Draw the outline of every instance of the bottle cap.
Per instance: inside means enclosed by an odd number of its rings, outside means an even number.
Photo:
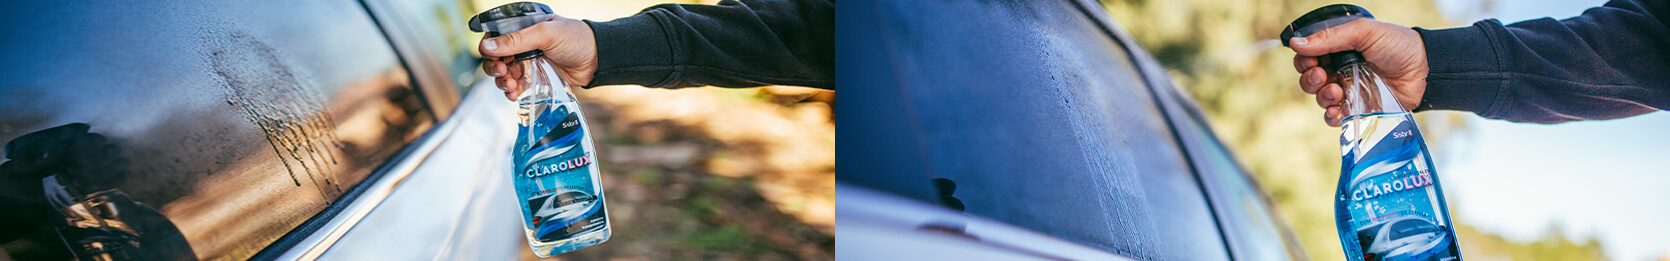
[[[1294,37],[1306,37],[1323,30],[1347,23],[1360,18],[1373,19],[1373,15],[1367,10],[1361,7],[1349,4],[1334,4],[1315,9],[1301,16],[1284,29],[1280,36],[1283,45],[1290,47],[1289,40]],[[1325,55],[1326,59],[1322,62],[1324,67],[1331,71],[1348,64],[1366,61],[1359,51],[1344,51]]]
[[[471,18],[468,22],[469,28],[474,32],[485,32],[489,37],[493,37],[514,32],[534,25],[540,22],[548,21],[557,16],[550,7],[544,4],[529,2],[514,2],[489,9]],[[540,49],[522,53],[514,56],[516,61],[524,60],[542,55]]]

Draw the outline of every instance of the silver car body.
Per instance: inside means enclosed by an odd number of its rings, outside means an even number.
[[[377,180],[364,195],[349,203],[349,207],[304,241],[288,251],[279,259],[370,260],[514,260],[527,248],[522,235],[517,201],[511,189],[509,153],[515,134],[515,104],[500,99],[491,82],[481,81],[466,97],[454,114],[428,137],[413,146],[419,146],[411,156],[406,157],[383,179]]]

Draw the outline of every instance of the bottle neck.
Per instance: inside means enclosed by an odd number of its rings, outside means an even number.
[[[524,89],[517,97],[518,103],[529,103],[554,99],[560,103],[575,100],[569,92],[570,85],[563,79],[556,66],[552,65],[548,59],[538,59],[543,54],[537,54],[530,57],[516,61],[511,63],[521,63],[520,67],[524,70],[520,79],[516,79]]]
[[[1339,83],[1345,93],[1343,108],[1348,116],[1353,116],[1377,113],[1387,113],[1408,112],[1401,105],[1381,78],[1370,69],[1370,64],[1365,62],[1352,62],[1341,67],[1335,72],[1341,77]]]

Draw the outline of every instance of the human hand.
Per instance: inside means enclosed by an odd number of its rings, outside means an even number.
[[[1371,19],[1356,19],[1348,23],[1321,31],[1303,38],[1292,38],[1288,44],[1297,54],[1294,59],[1295,68],[1300,74],[1300,87],[1305,93],[1314,95],[1319,106],[1325,109],[1325,123],[1332,127],[1339,127],[1347,112],[1340,106],[1344,100],[1344,91],[1338,83],[1340,76],[1319,66],[1318,56],[1337,52],[1355,50],[1361,52],[1366,60],[1373,66],[1368,67],[1382,77],[1402,107],[1411,110],[1419,105],[1424,93],[1429,70],[1425,47],[1419,34],[1410,28]]]
[[[584,86],[590,83],[598,67],[596,42],[591,28],[585,22],[560,16],[548,21],[542,22],[518,31],[496,37],[484,37],[480,44],[479,50],[484,60],[481,68],[486,74],[495,78],[495,83],[504,93],[508,99],[513,101],[527,86],[526,68],[517,63],[507,64],[515,54],[539,49],[545,55],[541,58],[550,61],[554,68],[570,86]]]

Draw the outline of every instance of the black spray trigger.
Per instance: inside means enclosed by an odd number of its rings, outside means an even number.
[[[471,18],[467,23],[472,32],[495,32],[500,34],[513,32],[533,25],[539,22],[547,21],[556,16],[550,7],[544,4],[529,2],[514,2],[489,9]]]
[[[495,37],[514,32],[557,17],[549,6],[543,4],[530,2],[514,2],[489,9],[471,18],[468,22],[469,28],[475,32],[483,32],[489,37]],[[538,49],[527,52],[516,54],[513,62],[534,58],[543,55]]]
[[[1291,48],[1289,40],[1295,37],[1306,37],[1326,29],[1345,24],[1360,18],[1373,19],[1373,15],[1367,10],[1359,6],[1348,4],[1335,4],[1318,8],[1303,15],[1288,25],[1281,33],[1280,38],[1283,45]],[[1359,51],[1344,51],[1325,55],[1323,61],[1324,67],[1331,71],[1352,63],[1360,62],[1365,60]]]

